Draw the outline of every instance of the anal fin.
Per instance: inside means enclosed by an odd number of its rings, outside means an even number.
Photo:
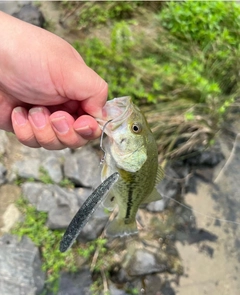
[[[135,220],[132,221],[134,222],[128,223],[129,224],[124,223],[124,219],[117,218],[110,222],[106,229],[106,236],[111,237],[121,237],[136,234],[138,233],[137,225]]]

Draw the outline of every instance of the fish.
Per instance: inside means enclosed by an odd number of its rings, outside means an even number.
[[[73,218],[65,232],[63,237],[61,240],[59,248],[60,252],[64,253],[66,251],[70,248],[83,228],[101,203],[104,198],[113,185],[117,180],[119,176],[118,172],[114,172],[114,173],[104,180],[93,192],[87,199],[83,204],[76,214]]]
[[[136,216],[139,206],[143,204],[158,200],[162,198],[155,185],[160,182],[164,177],[164,172],[162,168],[158,163],[158,148],[153,134],[144,115],[141,111],[133,102],[129,96],[112,99],[108,101],[103,108],[102,117],[96,119],[100,127],[104,132],[107,135],[103,145],[103,149],[105,154],[101,174],[102,182],[113,173],[118,171],[119,177],[115,184],[114,184],[103,202],[103,206],[109,210],[113,210],[118,205],[118,216],[106,226],[106,237],[120,237],[139,233],[138,232],[136,221]]]

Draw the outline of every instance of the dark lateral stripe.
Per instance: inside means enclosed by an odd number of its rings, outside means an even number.
[[[132,199],[133,190],[132,186],[130,186],[129,191],[127,205],[127,207],[125,219],[128,219],[130,217],[132,205],[133,205],[133,199],[132,201],[133,197]]]

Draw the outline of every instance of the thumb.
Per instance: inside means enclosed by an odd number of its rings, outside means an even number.
[[[102,113],[102,109],[106,102],[108,93],[108,84],[94,71],[86,65],[80,56],[77,57],[75,53],[74,55],[76,57],[68,61],[68,65],[64,67],[63,76],[64,86],[64,92],[68,99],[76,100],[81,101],[81,106],[84,111],[92,116],[97,117],[101,117]]]

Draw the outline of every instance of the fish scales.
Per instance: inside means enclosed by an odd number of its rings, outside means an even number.
[[[104,204],[110,210],[117,204],[119,208],[118,217],[108,225],[106,232],[107,236],[122,236],[137,233],[136,221],[135,220],[138,208],[142,203],[146,203],[157,200],[162,198],[155,188],[156,183],[160,181],[164,175],[162,169],[158,164],[158,154],[157,145],[152,133],[144,116],[136,105],[134,105],[129,97],[121,97],[107,102],[103,110],[103,118],[97,119],[101,128],[104,130],[107,135],[106,143],[104,144],[105,156],[105,162],[102,171],[102,178],[103,180],[115,171],[119,173],[119,178],[112,188]]]

